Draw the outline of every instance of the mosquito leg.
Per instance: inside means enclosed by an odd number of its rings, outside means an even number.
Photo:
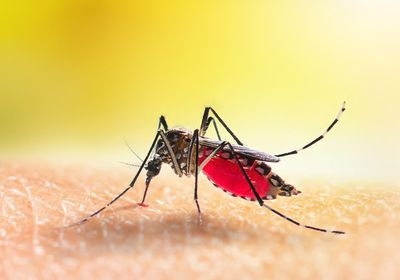
[[[158,131],[161,127],[162,126],[165,131],[168,131],[168,125],[164,116],[162,114],[159,119],[158,127],[157,129]]]
[[[233,154],[234,157],[236,162],[237,162],[241,171],[250,187],[258,202],[260,206],[263,206],[264,202],[260,196],[257,192],[253,184],[252,184],[250,179],[244,169],[242,164],[239,160],[235,151],[232,145],[228,142],[227,144],[229,148]]]
[[[244,169],[235,152],[231,144],[229,143],[228,142],[228,146],[232,152],[236,161],[238,164],[240,169],[246,180],[257,200],[260,206],[264,207],[268,209],[279,216],[298,226],[306,228],[317,231],[330,233],[339,234],[345,234],[345,232],[336,230],[331,231],[325,229],[312,226],[306,225],[301,224],[295,220],[285,215],[265,204],[258,193],[257,192],[255,188]]]
[[[182,170],[177,161],[175,153],[174,153],[169,141],[166,136],[163,130],[161,129],[160,128],[159,132],[161,139],[158,141],[165,145],[170,156],[171,157],[173,166],[176,172],[179,176],[182,176]],[[146,185],[142,200],[138,205],[141,206],[145,207],[149,206],[144,203],[146,198],[149,186],[151,181],[154,176],[153,174],[152,176],[148,176],[146,179],[145,184]],[[147,169],[151,164],[149,161]]]
[[[146,156],[139,168],[139,169],[131,182],[127,188],[118,195],[111,200],[111,201],[101,208],[97,210],[82,220],[72,225],[82,224],[86,222],[90,219],[106,209],[107,208],[121,197],[130,189],[134,186],[136,181],[139,176],[149,157],[156,143],[158,138],[159,138],[160,132],[157,132],[157,133]]]
[[[159,133],[161,126],[162,126],[165,131],[168,131],[168,125],[164,116],[162,114],[159,118],[158,126],[157,130],[158,132],[156,133]],[[138,204],[141,206],[148,206],[144,204],[144,203],[147,193],[149,185],[150,182],[147,182],[146,180],[146,186],[142,200],[142,202]],[[126,141],[125,142],[126,144],[130,150],[139,160],[143,162],[143,160],[137,155]],[[135,164],[123,163],[124,164],[130,165],[132,166],[136,166]],[[154,146],[153,151],[152,149],[151,154],[153,153],[156,146]],[[138,165],[137,167],[139,167]]]
[[[194,198],[197,208],[199,216],[201,213],[200,207],[198,201],[198,167],[199,149],[199,137],[198,133],[199,131],[200,130],[196,129],[193,134],[193,138],[195,138],[195,179]]]
[[[181,177],[183,174],[181,168],[178,163],[176,156],[172,148],[170,143],[165,134],[163,131],[164,130],[159,130],[160,135],[163,141],[167,148],[169,154],[172,160],[173,165],[175,170],[179,177]]]
[[[302,147],[302,148],[288,152],[275,155],[277,157],[282,157],[290,155],[296,154],[300,151],[306,149],[315,144],[324,138],[326,134],[330,131],[339,120],[341,116],[345,110],[345,102],[343,102],[343,104],[336,117],[323,134],[316,138],[312,141]]]
[[[193,147],[196,141],[199,131],[196,129],[194,132],[190,142],[189,147],[187,153],[187,160],[186,165],[188,172],[189,174],[191,170],[192,158],[192,153]]]
[[[168,125],[164,116],[162,114],[159,118],[158,126],[157,127],[157,131],[159,131],[162,126],[165,131],[168,131]],[[153,156],[155,151],[156,146],[154,146],[152,153],[151,151],[151,156]]]
[[[218,140],[222,141],[221,140],[221,138],[218,127],[216,123],[216,122],[213,117],[209,116],[211,117],[208,117],[204,130],[206,134],[206,130],[207,131],[210,124],[212,123],[214,127]]]
[[[208,163],[211,158],[215,156],[215,154],[228,144],[228,142],[224,141],[204,160],[200,166],[198,161],[199,157],[199,130],[197,129],[193,132],[192,142],[195,146],[195,183],[194,194],[194,198],[197,208],[199,215],[201,215],[201,212],[200,207],[198,201],[198,177],[199,171],[201,171],[204,166]],[[189,155],[191,155],[192,146],[189,150]],[[190,165],[188,165],[188,172],[190,172]]]
[[[208,155],[198,167],[198,172],[200,172],[209,161],[221,150],[229,143],[226,141],[224,141],[216,147],[214,151],[210,152],[212,153]],[[191,160],[189,158],[188,162],[187,167],[188,165],[188,170],[191,170],[191,166],[190,164]],[[190,147],[189,150],[189,154],[188,159],[191,155],[191,151],[193,148],[194,147]]]
[[[186,165],[188,169],[186,170],[190,171],[191,169],[191,164],[192,152],[196,137],[195,139],[194,135],[193,133],[193,136],[189,145],[189,148],[187,154],[187,163]],[[221,140],[221,138],[216,123],[212,117],[208,117],[208,118],[207,122],[205,126],[205,130],[207,130],[208,127],[211,122],[213,122],[217,135],[219,140]],[[202,165],[204,166],[211,158],[212,156],[207,160],[203,161]],[[212,155],[215,155],[216,151],[215,153]],[[202,169],[201,167],[200,170]],[[226,142],[222,142],[224,143]],[[227,144],[223,144],[225,145]]]
[[[216,149],[212,151],[210,155],[208,155],[206,159],[204,159],[200,166],[199,165],[198,170],[201,171],[204,167],[216,154],[218,152],[224,148],[228,143],[227,141],[223,141],[222,143],[215,148]]]
[[[206,134],[207,126],[207,122],[209,115],[210,107],[206,107],[203,113],[202,121],[201,123],[199,132],[200,136],[204,136],[205,132]]]
[[[213,113],[216,118],[228,132],[234,139],[237,143],[237,144],[242,146],[243,144],[238,138],[227,125],[212,107],[206,107],[204,111],[199,134],[200,136],[204,136],[208,127],[207,123],[209,119],[210,110]]]
[[[215,150],[213,150],[211,154],[207,156],[207,158],[203,161],[201,165],[199,166],[198,160],[199,156],[199,139],[198,130],[195,130],[193,136],[196,140],[194,141],[196,142],[195,155],[196,160],[195,161],[195,181],[194,198],[198,212],[199,216],[199,223],[203,222],[202,221],[201,216],[201,212],[200,207],[198,201],[198,175],[199,173],[203,168],[216,154],[218,152],[224,148],[224,147],[229,143],[225,141],[220,144]]]

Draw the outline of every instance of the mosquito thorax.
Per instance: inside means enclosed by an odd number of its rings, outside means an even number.
[[[188,170],[188,165],[192,165],[193,158],[189,164],[188,160],[189,154],[189,149],[193,134],[192,132],[182,128],[174,128],[165,132],[165,133],[174,156],[183,174],[189,177],[191,174]],[[165,143],[161,139],[157,142],[156,149],[156,154],[160,157],[162,162],[170,165],[172,169],[176,172],[174,167],[172,158]]]

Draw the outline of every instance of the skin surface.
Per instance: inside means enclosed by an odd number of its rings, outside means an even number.
[[[400,190],[393,187],[350,183],[344,185],[327,183],[327,178],[320,182],[299,182],[303,194],[290,198],[280,197],[275,201],[269,201],[269,205],[303,223],[346,231],[347,235],[342,236],[323,234],[296,227],[253,202],[249,202],[229,196],[213,186],[201,175],[199,188],[200,203],[203,213],[203,221],[200,225],[193,199],[193,178],[177,178],[168,168],[164,168],[159,176],[152,181],[147,198],[148,207],[138,207],[144,188],[144,176],[140,177],[138,184],[110,208],[84,225],[66,228],[65,226],[77,221],[101,207],[123,190],[137,169],[116,165],[107,168],[81,164],[58,164],[43,162],[2,161],[0,167],[0,279],[172,279],[282,279],[396,279],[400,272],[399,234]]]

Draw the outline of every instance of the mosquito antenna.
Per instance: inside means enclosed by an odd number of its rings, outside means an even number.
[[[345,107],[346,103],[347,102],[343,102],[343,104],[336,117],[323,134],[316,138],[312,141],[302,147],[302,148],[288,152],[276,155],[274,156],[278,157],[282,157],[290,155],[296,154],[300,151],[306,149],[323,139],[325,136],[334,126],[339,120],[341,116],[346,109]]]
[[[268,209],[279,216],[298,226],[313,230],[323,232],[337,234],[345,234],[345,232],[344,231],[334,230],[329,230],[312,226],[306,225],[301,224],[295,220],[283,214],[264,203],[262,206]]]
[[[140,165],[136,164],[134,164],[126,162],[119,161],[119,163],[130,166],[136,167],[140,167]]]
[[[142,162],[143,162],[143,161],[131,147],[126,140],[125,141],[124,139],[125,143],[130,150],[136,157],[138,159]]]

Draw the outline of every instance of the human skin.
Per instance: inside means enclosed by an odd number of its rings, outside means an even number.
[[[400,192],[395,186],[379,186],[353,183],[341,184],[329,184],[329,178],[323,178],[318,182],[305,181],[296,186],[303,191],[301,195],[289,198],[284,197],[268,202],[270,206],[303,223],[347,231],[344,236],[321,233],[297,227],[254,203],[228,196],[201,177],[199,188],[200,203],[203,213],[200,224],[193,198],[193,178],[177,178],[165,166],[160,175],[152,181],[147,199],[148,207],[137,206],[144,189],[144,177],[140,176],[136,186],[109,208],[83,225],[67,227],[104,205],[125,188],[132,178],[137,169],[122,166],[104,167],[81,163],[57,164],[44,161],[33,162],[2,160],[0,167],[0,205],[1,209],[0,230],[0,279],[7,279],[188,279],[359,279],[396,279],[400,272],[399,234]]]

